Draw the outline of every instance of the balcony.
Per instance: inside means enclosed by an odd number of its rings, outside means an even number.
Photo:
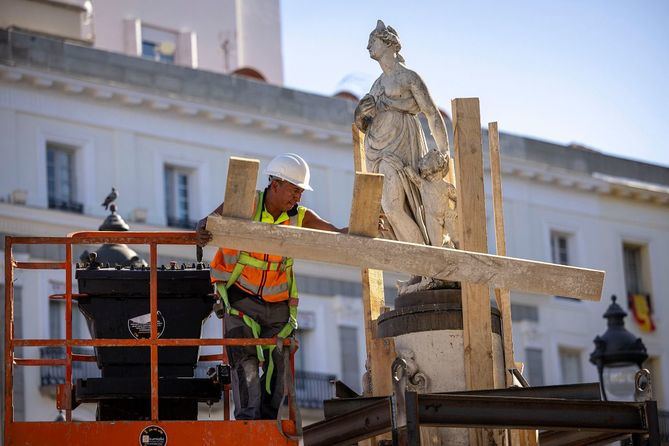
[[[295,388],[298,405],[303,408],[316,409],[323,409],[323,400],[332,398],[332,385],[329,383],[337,377],[335,375],[295,370]]]
[[[167,226],[171,227],[178,228],[193,230],[196,228],[198,222],[190,220],[186,218],[177,217],[167,215]]]
[[[66,200],[62,200],[52,197],[48,197],[48,209],[54,209],[63,211],[83,214],[83,204],[77,202]]]
[[[57,385],[65,383],[65,366],[41,366],[41,388],[51,388]],[[72,363],[73,380],[83,378],[100,377],[101,375],[96,362],[81,362],[77,361]],[[61,347],[42,347],[40,350],[40,359],[65,359],[65,350]],[[90,348],[81,348],[73,347],[73,353],[78,354],[94,355],[94,350]]]

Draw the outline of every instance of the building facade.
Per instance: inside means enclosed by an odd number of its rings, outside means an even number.
[[[178,11],[183,2],[166,2],[160,12],[145,7],[144,1],[66,3],[65,11],[80,17],[79,37],[61,34],[61,39],[33,32],[60,35],[57,29],[22,31],[36,22],[1,23],[10,30],[0,30],[0,234],[58,236],[75,231],[97,229],[107,212],[99,205],[114,185],[119,191],[118,210],[134,230],[189,229],[222,201],[229,156],[259,158],[262,170],[273,156],[290,151],[299,153],[311,164],[314,192],[304,194],[303,203],[339,227],[348,225],[353,179],[353,163],[350,128],[355,102],[300,92],[282,87],[278,1],[202,2],[220,25],[200,25],[202,11]],[[597,381],[596,369],[587,361],[596,335],[606,330],[603,314],[613,293],[626,308],[627,296],[643,296],[628,310],[627,329],[642,337],[649,352],[655,390],[661,409],[669,405],[669,332],[669,248],[669,168],[609,156],[582,147],[564,146],[502,133],[501,142],[507,250],[509,256],[606,270],[602,302],[581,302],[557,296],[512,294],[516,359],[525,363],[531,385]],[[300,302],[301,347],[296,360],[303,380],[296,385],[304,407],[318,407],[319,393],[307,392],[306,382],[322,385],[335,376],[359,391],[365,360],[360,275],[357,269],[297,261]],[[63,336],[62,307],[46,299],[64,287],[62,272],[21,271],[17,278],[16,337],[33,338]],[[18,420],[49,420],[57,416],[53,392],[62,371],[36,367],[16,367],[15,413]],[[26,248],[16,254],[21,260],[62,260],[63,249],[53,246],[44,249]],[[194,260],[194,248],[162,247],[159,262]],[[206,323],[203,336],[221,336],[219,321],[213,317]],[[386,274],[386,296],[391,303],[397,275]],[[93,419],[95,409],[85,406],[75,411],[75,419]],[[263,29],[276,38],[252,36],[244,32],[267,22]],[[2,0],[3,7],[11,3],[14,11],[35,1]],[[40,349],[25,349],[20,353],[30,358],[52,353]],[[492,210],[488,209],[490,252],[494,252]],[[81,320],[74,320],[74,335],[89,336]],[[223,36],[233,42],[226,53],[217,49]],[[248,78],[228,75],[241,69]],[[261,176],[257,187],[262,188],[267,180]],[[133,247],[147,258],[144,247]],[[80,369],[82,376],[96,370]],[[45,2],[49,8],[60,2]]]

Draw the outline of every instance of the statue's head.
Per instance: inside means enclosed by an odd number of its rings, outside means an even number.
[[[420,159],[418,166],[420,174],[422,178],[431,180],[444,178],[448,171],[449,165],[449,157],[437,150],[431,150]]]
[[[392,27],[386,26],[382,20],[377,20],[377,24],[375,29],[370,34],[367,49],[369,52],[372,59],[378,60],[385,51],[392,51],[400,62],[404,62],[404,58],[398,53],[401,49],[401,45],[398,34]]]

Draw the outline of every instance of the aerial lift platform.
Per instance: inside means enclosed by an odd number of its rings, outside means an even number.
[[[278,422],[274,420],[242,421],[231,420],[227,387],[224,393],[224,420],[183,420],[161,420],[159,409],[159,372],[158,347],[276,345],[277,339],[163,339],[158,336],[158,276],[157,253],[158,245],[195,245],[195,232],[78,232],[65,237],[5,237],[5,315],[5,355],[4,446],[30,445],[53,446],[86,444],[107,445],[149,445],[154,446],[190,444],[207,445],[241,444],[250,445],[297,445],[295,411],[291,408],[288,419]],[[146,244],[151,249],[149,262],[151,331],[147,339],[72,339],[72,301],[83,296],[72,292],[73,265],[72,250],[74,245],[105,243]],[[74,409],[72,371],[74,361],[96,361],[95,356],[73,353],[73,347],[148,347],[150,351],[150,384],[151,418],[147,421],[74,421],[71,414]],[[65,299],[65,339],[14,339],[14,305],[13,292],[14,274],[16,269],[40,269],[63,270],[65,274],[65,293],[49,297]],[[20,366],[59,366],[65,368],[65,383],[58,386],[56,403],[58,409],[64,412],[65,422],[26,422],[13,420],[13,370]],[[61,262],[22,262],[14,260],[13,247],[26,244],[59,244],[65,246],[65,259]],[[15,351],[17,347],[63,347],[66,356],[61,359],[16,358]],[[200,355],[199,361],[224,361],[224,354]],[[284,343],[290,348],[290,340]],[[290,401],[288,407],[295,408]]]

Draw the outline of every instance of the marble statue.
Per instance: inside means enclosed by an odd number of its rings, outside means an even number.
[[[376,28],[370,34],[367,48],[371,58],[379,63],[382,73],[372,86],[370,92],[360,100],[355,111],[355,124],[364,133],[367,165],[369,171],[383,174],[384,178],[381,205],[390,228],[391,237],[400,241],[437,246],[453,247],[457,245],[454,187],[445,179],[450,163],[448,136],[443,119],[420,76],[405,66],[404,59],[400,54],[401,46],[398,33],[378,19]],[[438,149],[428,152],[425,136],[418,118],[418,113],[423,113]],[[413,277],[410,283],[418,282],[420,278]]]

